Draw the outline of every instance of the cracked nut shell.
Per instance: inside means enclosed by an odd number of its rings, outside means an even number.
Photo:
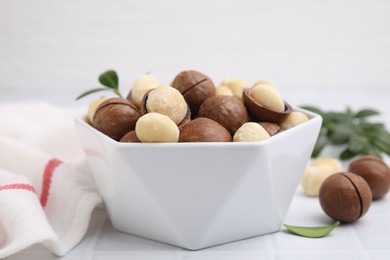
[[[320,205],[326,214],[333,219],[342,222],[347,223],[355,221],[365,215],[371,205],[372,195],[370,188],[366,181],[361,177],[355,174],[348,172],[340,172],[330,176],[325,180],[321,186],[319,194]]]
[[[215,86],[212,80],[207,76],[197,71],[191,70],[180,72],[174,79],[172,83],[172,87],[177,89],[183,96],[190,108],[193,119],[197,115],[199,108],[204,101],[209,98],[215,95]]]
[[[231,142],[232,138],[229,132],[221,125],[215,121],[208,118],[200,117],[191,121],[182,128],[180,132],[179,142]]]
[[[252,119],[256,121],[263,121],[275,123],[277,124],[281,122],[287,115],[291,113],[292,109],[292,108],[287,102],[283,101],[285,106],[285,107],[284,111],[280,112],[275,111],[265,107],[259,103],[252,97],[251,98],[250,91],[252,91],[248,88],[244,90],[243,95],[243,101],[245,105],[248,110],[248,112]]]
[[[107,135],[113,139],[118,141],[128,132],[135,129],[135,125],[138,119],[141,115],[137,109],[131,102],[126,99],[122,98],[110,98],[101,103],[97,108],[93,118],[93,126],[98,130]]]
[[[385,196],[388,192],[390,188],[390,170],[388,165],[384,161],[377,157],[373,156],[362,156],[351,163],[348,170],[350,172],[352,172],[360,176],[366,180],[371,189],[373,196],[373,200],[379,199]]]
[[[249,117],[246,109],[242,102],[238,98],[231,96],[224,96],[216,96],[209,98],[203,102],[199,110],[198,115],[200,117],[206,117],[211,119],[217,122],[227,129],[232,136],[243,124],[249,121]]]

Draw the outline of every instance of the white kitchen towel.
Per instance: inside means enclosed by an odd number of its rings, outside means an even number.
[[[86,163],[73,126],[73,118],[85,113],[85,109],[78,109],[60,108],[44,103],[29,103],[25,104],[0,104],[0,258],[6,257],[37,243],[41,243],[58,256],[64,255],[80,242],[87,230],[93,209],[102,202],[91,173]]]

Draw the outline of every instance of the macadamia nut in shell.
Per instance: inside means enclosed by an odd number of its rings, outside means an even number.
[[[373,195],[373,199],[379,199],[383,197],[387,194],[390,189],[390,170],[388,165],[381,159],[377,157],[371,156],[362,156],[353,161],[350,165],[348,171],[352,172],[360,176],[367,181],[371,189]]]
[[[365,215],[371,205],[372,197],[371,191],[366,181],[358,175],[347,172],[340,172],[330,176],[325,180],[321,186],[319,196],[320,204],[325,213],[330,217],[335,220],[346,223],[353,222]]]
[[[249,117],[245,106],[240,100],[235,97],[229,96],[214,96],[204,101],[199,110],[198,117],[206,117],[211,119],[217,122],[226,128],[230,133],[232,135],[245,123],[249,121]]]
[[[197,71],[193,70],[187,70],[179,73],[175,78],[172,83],[172,87],[178,90],[183,96],[191,110],[192,117],[196,116],[201,105],[205,100],[215,95],[215,86],[212,80],[206,75]]]
[[[230,134],[223,126],[211,119],[207,118],[200,117],[193,120],[188,123],[181,129],[180,133],[179,142],[231,142],[232,138]]]
[[[137,108],[128,100],[123,98],[110,98],[101,103],[96,110],[93,120],[93,125],[96,129],[114,139],[118,141],[129,131],[134,130],[136,122],[141,115]]]

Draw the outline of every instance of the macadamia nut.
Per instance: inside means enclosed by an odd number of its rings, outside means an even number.
[[[223,95],[230,96],[234,96],[232,90],[226,86],[222,85],[216,88],[216,95]]]
[[[270,136],[266,130],[259,124],[254,122],[249,122],[244,124],[238,129],[234,135],[233,140],[235,142],[253,142],[265,140],[265,139],[270,138]]]
[[[279,112],[283,112],[285,108],[285,106],[282,98],[278,90],[275,88],[271,86],[263,84],[261,84],[252,88],[250,95],[260,104],[272,110]]]
[[[138,138],[141,142],[178,142],[179,136],[179,130],[177,126],[174,121],[173,121],[167,116],[159,113],[151,112],[140,117],[136,124],[135,130]]]
[[[273,87],[278,90],[279,89],[277,85],[273,82],[268,80],[258,80],[260,81],[256,81],[253,85],[252,90],[255,86],[260,85],[267,85]]]
[[[232,91],[233,95],[241,100],[242,100],[242,98],[243,90],[248,87],[248,85],[246,81],[238,79],[226,79],[221,82],[223,83],[219,84],[227,87]]]
[[[342,171],[342,166],[339,160],[329,157],[321,157],[314,159],[311,163],[305,170],[301,180],[301,183],[304,193],[309,196],[319,196],[319,191],[321,186],[325,179],[331,175]]]
[[[95,114],[97,107],[106,99],[104,98],[98,98],[94,100],[89,104],[88,109],[87,116],[89,123],[93,124],[93,118]]]
[[[178,90],[169,86],[161,86],[161,85],[149,92],[148,97],[146,101],[146,108],[147,112],[155,112],[160,113],[166,115],[172,119],[177,125],[186,117],[188,110],[188,106],[184,98]]]
[[[305,114],[301,112],[297,111],[294,111],[284,118],[280,124],[281,127],[285,130],[293,127],[303,123],[309,120],[308,116]]]
[[[141,104],[142,99],[146,92],[154,88],[158,87],[160,83],[159,83],[157,79],[151,75],[143,75],[137,79],[133,84],[131,88],[131,91],[129,96],[131,96],[131,100],[138,108],[142,105]]]
[[[370,207],[372,200],[372,194],[369,186],[363,178],[353,173],[347,172],[341,172],[329,176],[323,183],[320,188],[319,197],[320,205],[326,214],[333,219],[345,223],[352,223],[365,215]]]

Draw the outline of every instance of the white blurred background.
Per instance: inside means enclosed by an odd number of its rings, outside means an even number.
[[[315,91],[325,95],[339,90],[388,92],[390,85],[390,1],[380,0],[337,1],[309,0],[239,0],[190,1],[170,0],[165,1],[151,0],[147,1],[125,0],[66,0],[0,0],[0,84],[2,100],[15,97],[15,93],[25,96],[41,93],[66,93],[73,97],[85,90],[98,86],[97,76],[106,69],[115,69],[119,73],[122,92],[126,92],[137,77],[149,71],[163,82],[169,83],[178,72],[187,69],[196,69],[210,76],[217,84],[226,77],[235,77],[245,79],[250,83],[259,79],[269,79],[275,81],[283,90],[296,91]]]

